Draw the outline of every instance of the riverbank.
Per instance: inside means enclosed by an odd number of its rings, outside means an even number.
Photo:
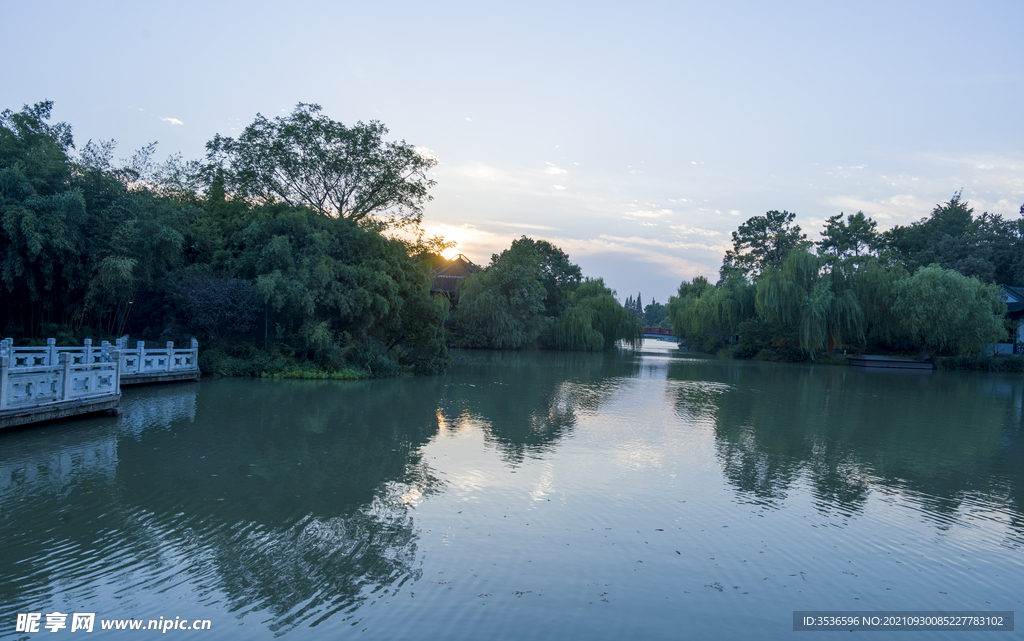
[[[796,348],[786,349],[762,349],[751,355],[741,349],[722,349],[715,355],[721,358],[741,360],[751,360],[782,363],[799,363],[848,366],[851,354],[833,354],[819,353],[812,355],[805,351]],[[930,359],[936,370],[958,371],[973,371],[1019,373],[1024,373],[1024,356],[990,356],[973,355],[969,356],[937,356]],[[899,354],[885,354],[890,357],[913,359],[915,355]]]

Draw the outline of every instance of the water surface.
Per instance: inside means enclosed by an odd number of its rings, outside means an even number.
[[[207,639],[337,636],[371,639],[590,638],[789,638],[794,610],[1018,610],[1024,581],[1024,377],[993,374],[890,372],[687,358],[668,344],[648,340],[643,350],[593,354],[460,352],[445,376],[362,382],[215,380],[125,390],[123,417],[87,419],[0,433],[0,636],[13,636],[17,612],[96,612],[98,618],[201,618],[213,621]],[[966,638],[958,632],[924,634],[928,638]]]

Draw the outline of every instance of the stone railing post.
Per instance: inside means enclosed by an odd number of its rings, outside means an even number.
[[[60,363],[63,378],[62,383],[62,395],[60,400],[69,400],[71,396],[71,385],[72,381],[71,376],[71,361],[70,354],[66,353],[61,353],[59,356],[59,365]]]
[[[0,356],[0,410],[6,409],[9,400],[8,395],[8,382],[10,358],[6,353]]]
[[[174,341],[166,341],[167,362],[166,371],[171,372],[173,368],[174,346]]]
[[[94,362],[93,358],[92,349],[92,338],[87,338],[83,340],[84,354],[83,365],[90,365]]]
[[[144,373],[144,363],[145,341],[136,341],[136,349],[138,354],[137,367],[137,373]]]
[[[114,363],[115,370],[114,372],[115,380],[114,378],[115,384],[114,385],[116,394],[120,395],[121,391],[120,387],[121,369],[121,350],[114,350],[110,353]]]
[[[56,342],[56,338],[47,338],[47,360],[46,364],[49,366],[54,366],[59,363],[57,355]]]
[[[190,341],[190,347],[192,354],[192,359],[193,369],[199,370],[198,361],[198,346],[199,344],[197,339],[194,336]]]

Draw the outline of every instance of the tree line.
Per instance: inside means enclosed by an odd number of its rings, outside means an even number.
[[[602,279],[583,278],[581,271],[561,249],[544,240],[534,240],[525,236],[514,241],[508,249],[493,256],[487,268],[465,278],[459,286],[457,304],[448,324],[452,345],[460,347],[504,349],[536,348],[581,351],[594,351],[614,347],[619,340],[635,345],[642,339],[641,325],[636,315],[622,306]]]
[[[164,341],[197,336],[202,343],[200,366],[204,371],[230,375],[316,376],[342,378],[440,372],[449,365],[448,344],[502,348],[596,349],[636,334],[602,280],[586,280],[564,253],[544,241],[518,240],[468,283],[459,310],[451,315],[447,298],[430,295],[430,270],[443,260],[439,253],[452,245],[439,237],[425,239],[420,224],[433,182],[426,174],[438,161],[406,141],[386,141],[387,128],[375,121],[346,126],[323,115],[320,106],[300,103],[291,114],[270,119],[260,115],[235,138],[215,135],[203,160],[183,160],[179,154],[155,163],[155,142],[123,160],[114,160],[114,141],[89,142],[77,149],[70,124],[51,122],[51,101],[0,114],[0,333],[24,344],[56,336],[61,344],[76,344],[84,338],[109,339],[128,333],[136,338]]]
[[[717,284],[702,277],[683,282],[668,306],[674,333],[691,348],[713,352],[728,346],[731,355],[743,358],[756,356],[803,360],[823,350],[877,351],[961,356],[979,352],[985,344],[1007,339],[1006,307],[998,285],[1024,284],[1024,219],[1010,220],[988,213],[976,214],[959,192],[920,221],[879,232],[877,223],[863,213],[829,216],[817,242],[810,241],[788,211],[773,211],[748,219],[732,235],[733,248],[726,252]]]

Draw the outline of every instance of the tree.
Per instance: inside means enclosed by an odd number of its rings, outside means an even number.
[[[877,223],[860,211],[847,217],[847,221],[843,222],[843,213],[830,217],[826,220],[825,229],[821,232],[822,240],[818,242],[819,253],[841,259],[851,257],[858,258],[877,247],[880,239],[877,230]]]
[[[640,322],[634,311],[626,308],[617,301],[612,290],[606,287],[601,278],[584,281],[571,295],[571,305],[554,322],[552,330],[553,341],[557,349],[581,351],[594,351],[613,347],[620,339],[634,346],[643,338]]]
[[[459,346],[502,349],[519,349],[534,346],[551,321],[544,315],[546,290],[540,279],[542,258],[540,253],[533,242],[521,242],[525,236],[499,255],[493,255],[491,263],[486,269],[466,277],[460,284],[458,309],[451,317],[452,332]]]
[[[730,274],[720,286],[711,285],[705,277],[697,276],[691,284],[683,280],[676,296],[671,297],[668,307],[674,334],[692,348],[708,352],[716,350],[737,333],[741,323],[751,318],[755,310],[755,288],[746,278],[734,272]]]
[[[879,259],[872,257],[862,263],[852,276],[851,285],[855,293],[864,318],[864,348],[868,343],[881,344],[891,347],[896,344],[905,344],[906,335],[893,311],[893,304],[895,300],[895,283],[909,277],[909,273],[900,265],[885,267]]]
[[[386,127],[378,121],[358,122],[351,128],[322,115],[320,105],[299,103],[290,115],[270,120],[259,114],[237,139],[217,135],[207,145],[208,172],[223,168],[227,186],[239,196],[267,203],[281,201],[293,207],[305,206],[322,215],[361,221],[371,219],[383,226],[417,224],[422,220],[422,205],[432,199],[427,192],[436,182],[427,178],[427,172],[438,162],[404,141],[385,142]]]
[[[827,347],[831,349],[842,344],[842,334],[855,335],[859,342],[862,331],[863,315],[855,293],[848,283],[849,277],[838,265],[829,270],[823,270],[822,259],[805,250],[790,252],[781,268],[771,267],[763,273],[757,285],[756,312],[769,323],[777,323],[795,336],[799,347],[813,355],[816,350]]]
[[[352,364],[377,376],[398,374],[401,367],[410,367],[417,373],[434,373],[448,364],[443,325],[447,302],[430,296],[428,274],[418,261],[408,256],[402,243],[390,240],[347,219],[325,218],[305,208],[295,209],[279,204],[252,211],[247,225],[233,236],[236,255],[229,262],[229,271],[234,277],[254,282],[259,302],[269,317],[270,340],[330,371]]]
[[[795,214],[785,211],[771,210],[764,216],[754,216],[741,225],[732,235],[733,249],[726,252],[722,268],[723,280],[731,272],[737,272],[745,276],[759,274],[769,267],[779,267],[791,250],[807,248],[811,245],[798,225],[794,225]]]
[[[645,327],[661,327],[663,323],[668,320],[668,307],[652,299],[651,303],[645,306],[642,319]]]
[[[911,273],[922,267],[933,263],[987,283],[1018,284],[1024,279],[1024,220],[1011,221],[986,212],[975,218],[974,211],[958,192],[948,202],[936,206],[929,217],[905,226],[897,226],[882,234],[890,263],[900,263]]]
[[[1007,336],[1003,320],[1007,308],[996,285],[984,285],[977,280],[933,264],[918,270],[912,277],[901,280],[894,284],[895,296],[893,311],[905,331],[911,335],[921,349],[965,355],[980,351],[986,343],[998,342]]]
[[[173,290],[172,294],[192,326],[203,331],[218,344],[224,344],[223,335],[231,333],[246,334],[254,329],[258,312],[261,311],[253,284],[247,281],[202,273],[192,273],[183,278]]]
[[[513,242],[511,247],[500,256],[492,257],[492,262],[499,260],[508,252],[515,254],[529,247],[536,253],[536,276],[544,288],[545,316],[554,317],[561,313],[569,303],[569,296],[580,284],[583,279],[580,267],[572,263],[564,251],[545,240],[536,240],[523,236]]]

